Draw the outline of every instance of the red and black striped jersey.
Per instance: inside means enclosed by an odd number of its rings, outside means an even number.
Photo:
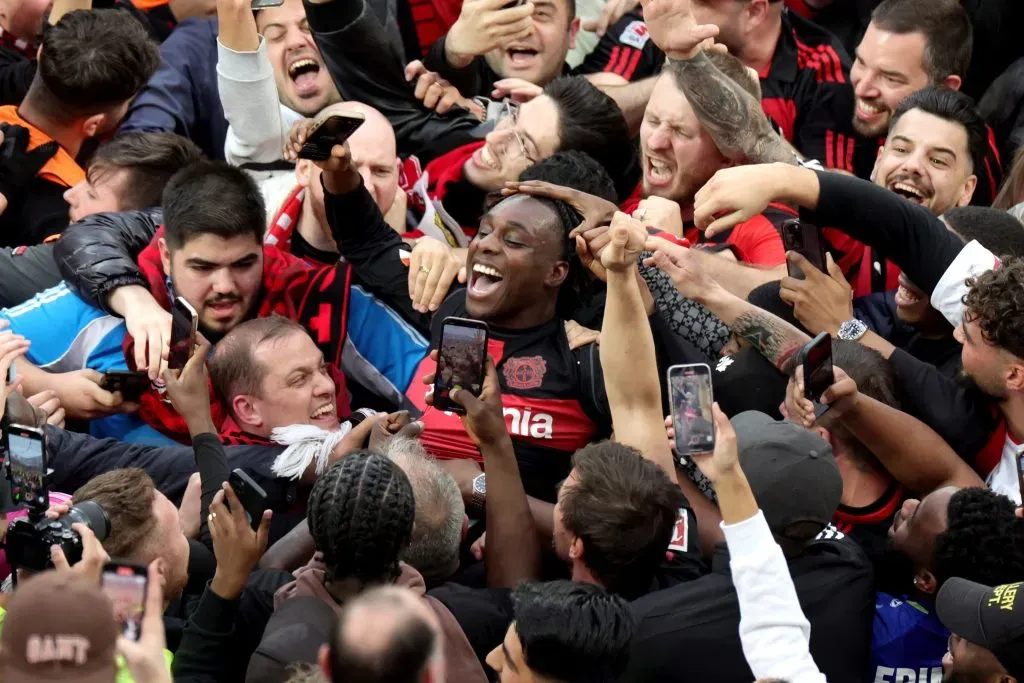
[[[782,29],[771,63],[760,74],[762,94],[762,108],[778,127],[782,135],[805,157],[819,160],[825,167],[854,172],[854,154],[857,140],[852,124],[854,98],[849,79],[851,61],[838,39],[826,30],[786,9],[782,16]]]
[[[629,81],[638,81],[659,73],[665,61],[665,55],[651,39],[639,6],[626,14],[610,27],[596,47],[576,70],[577,74],[606,73],[614,73]]]

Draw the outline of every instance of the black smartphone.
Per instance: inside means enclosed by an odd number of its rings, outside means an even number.
[[[47,509],[49,504],[48,492],[44,482],[47,469],[47,461],[45,443],[45,434],[43,429],[17,424],[10,424],[7,429],[8,467],[13,501],[18,508],[30,505],[37,508]]]
[[[147,372],[119,371],[108,371],[103,376],[100,383],[101,388],[110,392],[120,392],[124,400],[132,402],[138,401],[151,384]]]
[[[712,409],[713,395],[710,367],[706,364],[674,365],[667,370],[667,380],[677,456],[681,458],[692,454],[713,452],[715,443],[715,429]]]
[[[285,0],[251,0],[251,10],[258,10],[272,8],[282,6]]]
[[[487,352],[488,330],[486,323],[477,320],[449,317],[444,320],[439,346],[438,361],[433,396],[433,406],[439,410],[463,414],[464,410],[450,398],[451,390],[457,387],[468,391],[475,396],[480,396],[485,375],[485,365]]]
[[[105,565],[101,578],[102,589],[113,604],[116,618],[121,628],[122,635],[129,640],[138,641],[141,636],[142,622],[144,616],[148,583],[148,571],[146,567],[134,564],[116,562],[112,561]]]
[[[169,369],[182,370],[191,357],[194,350],[198,323],[198,316],[194,308],[183,297],[177,297],[172,306],[172,325],[168,365]]]
[[[12,385],[15,383],[16,375],[16,361],[12,360],[9,365],[6,378],[6,385]]]
[[[784,222],[782,226],[782,238],[785,250],[799,253],[823,273],[827,273],[826,254],[825,244],[818,227],[799,219],[791,219]],[[789,276],[796,279],[805,279],[805,275],[799,267],[789,264],[787,259],[787,267]]]
[[[814,403],[816,415],[820,416],[830,408],[820,403],[821,397],[825,391],[835,383],[833,367],[831,336],[826,332],[822,332],[801,349],[799,359],[803,366],[804,378],[804,394],[806,398]]]
[[[241,469],[234,469],[230,474],[228,482],[244,509],[251,526],[254,530],[258,528],[266,507],[267,495],[266,491]]]
[[[298,158],[320,161],[330,159],[332,148],[336,145],[343,144],[364,122],[365,118],[363,114],[358,112],[346,112],[339,114],[331,115],[316,123],[308,135],[306,141],[298,154]]]

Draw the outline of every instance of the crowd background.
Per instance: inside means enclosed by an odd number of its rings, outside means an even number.
[[[1024,574],[1024,104],[1024,3],[1003,0],[0,0],[0,414],[3,424],[0,682],[639,682],[1024,683],[1024,608],[1015,604]],[[476,372],[475,341],[438,357],[449,318],[478,320],[488,327],[483,383],[444,392],[462,411],[435,409],[433,387]],[[362,119],[354,133],[314,161],[302,149],[328,116]],[[176,300],[196,310],[197,332],[188,363],[170,370]],[[676,452],[676,434],[692,445],[714,429],[714,452]],[[807,363],[830,340],[832,375]],[[667,379],[676,365],[692,366],[675,390]]]

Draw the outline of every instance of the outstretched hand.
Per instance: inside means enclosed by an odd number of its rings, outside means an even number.
[[[703,42],[718,35],[719,27],[713,24],[699,25],[693,14],[690,0],[641,0],[645,22],[647,26],[652,40],[670,59],[679,61],[690,59],[700,51]]]

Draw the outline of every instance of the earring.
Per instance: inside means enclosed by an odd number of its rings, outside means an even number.
[[[913,582],[913,583],[916,588],[919,584],[920,579],[918,577],[914,577]]]

